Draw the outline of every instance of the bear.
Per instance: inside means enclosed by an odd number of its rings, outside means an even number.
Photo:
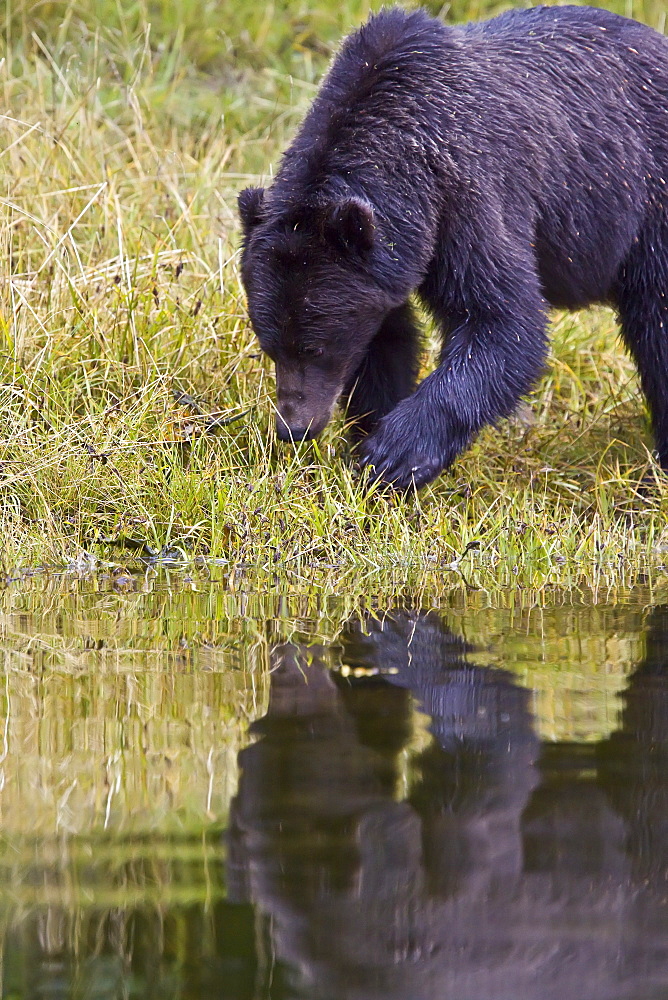
[[[616,309],[624,342],[635,360],[650,412],[659,464],[668,470],[668,38],[637,22],[594,7],[537,7],[506,12],[490,20],[451,27],[419,10],[385,9],[345,40],[269,188],[247,187],[237,198],[242,227],[241,272],[252,328],[276,368],[278,437],[284,441],[311,438],[323,431],[339,398],[345,402],[356,446],[376,480],[402,490],[427,484],[451,464],[483,426],[510,415],[545,369],[549,307],[576,309],[600,302]],[[438,366],[417,385],[422,340],[411,301],[421,301],[443,331]]]

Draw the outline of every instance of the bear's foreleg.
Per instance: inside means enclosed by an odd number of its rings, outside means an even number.
[[[402,400],[414,391],[419,367],[420,332],[411,306],[407,303],[389,313],[369,347],[363,361],[344,392],[347,402],[347,415],[350,422],[350,436],[355,443],[376,427],[380,419],[388,413]]]
[[[546,320],[543,299],[538,294],[529,297],[529,303],[506,302],[507,308],[484,311],[465,308],[468,319],[447,337],[439,366],[421,383],[413,394],[399,403],[380,423],[377,429],[362,445],[362,457],[377,478],[401,490],[424,485],[449,466],[483,426],[511,413],[523,395],[531,389],[542,371],[546,353]]]

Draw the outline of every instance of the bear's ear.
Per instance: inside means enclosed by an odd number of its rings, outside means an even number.
[[[261,211],[264,200],[265,189],[258,187],[248,187],[240,192],[237,200],[239,213],[245,235],[247,235],[254,226],[258,224],[261,219]]]
[[[368,202],[358,197],[352,197],[336,203],[329,210],[326,229],[327,234],[330,239],[340,244],[346,249],[351,249],[361,253],[366,252],[372,249],[374,241],[375,220],[373,206]]]

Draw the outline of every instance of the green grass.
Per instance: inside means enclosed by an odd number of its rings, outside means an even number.
[[[336,42],[375,6],[360,0],[321,0],[316,8],[300,0],[278,0],[263,7],[233,2],[10,3],[5,14],[0,63],[0,522],[5,570],[38,564],[90,568],[98,560],[127,561],[144,545],[152,551],[177,547],[188,557],[222,559],[232,567],[320,575],[334,587],[348,571],[369,577],[445,572],[470,541],[481,545],[468,559],[481,586],[616,578],[658,560],[668,549],[668,489],[651,464],[649,425],[632,366],[619,345],[614,316],[606,310],[554,315],[553,351],[545,378],[517,417],[485,431],[451,471],[408,502],[367,493],[356,476],[339,417],[317,443],[292,450],[275,443],[272,427],[273,375],[249,328],[237,267],[236,191],[270,172],[314,92]],[[496,12],[508,4],[457,2],[428,8],[455,20]],[[663,3],[609,4],[663,29]],[[223,427],[203,434],[213,413]]]

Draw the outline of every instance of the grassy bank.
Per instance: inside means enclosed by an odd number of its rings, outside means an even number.
[[[298,0],[278,0],[262,9],[234,2],[102,3],[8,4],[0,60],[0,526],[5,570],[37,564],[91,566],[95,560],[121,561],[164,549],[246,565],[310,572],[315,564],[332,580],[344,569],[361,566],[371,577],[406,565],[446,568],[473,541],[488,581],[586,578],[619,573],[620,559],[645,564],[668,551],[668,488],[654,479],[647,420],[633,368],[618,343],[614,316],[606,310],[554,317],[553,349],[546,377],[517,417],[485,432],[451,471],[407,503],[365,493],[355,476],[339,417],[316,444],[286,450],[272,439],[272,368],[257,354],[237,274],[236,190],[268,173],[311,98],[337,39],[368,13],[368,2],[321,0],[316,8]],[[663,3],[609,5],[662,28]],[[503,4],[454,3],[442,13],[455,20],[497,11]]]

